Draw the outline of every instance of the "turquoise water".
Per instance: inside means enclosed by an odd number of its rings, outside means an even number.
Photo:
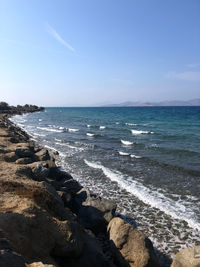
[[[182,247],[200,243],[200,213],[199,209],[200,191],[200,107],[128,107],[126,108],[46,108],[46,112],[13,117],[14,121],[31,134],[34,139],[46,146],[59,151],[60,155],[57,162],[85,186],[105,197],[115,199],[118,204],[118,212],[124,215],[129,222],[135,224],[149,236],[160,250],[171,256]]]

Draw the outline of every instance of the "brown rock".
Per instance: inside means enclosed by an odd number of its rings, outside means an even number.
[[[4,160],[7,162],[13,162],[17,160],[18,158],[18,156],[14,153],[16,152],[9,152],[11,153],[6,153],[4,157]]]
[[[196,247],[188,248],[183,249],[176,254],[172,264],[171,267],[199,267],[200,265],[200,246],[194,246]]]
[[[39,152],[35,153],[35,157],[36,157],[38,161],[43,161],[50,160],[50,156],[48,150],[44,149],[41,149]]]
[[[143,235],[143,233],[135,229],[130,225],[120,218],[116,217],[111,220],[107,228],[113,251],[114,256],[119,266],[142,267],[155,267],[159,266],[156,257],[154,253],[153,246],[150,240]]]
[[[26,158],[20,158],[15,161],[16,164],[28,164],[32,163],[32,159],[28,157],[24,157]]]

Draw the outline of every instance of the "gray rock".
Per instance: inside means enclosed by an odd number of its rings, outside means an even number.
[[[40,181],[42,181],[47,178],[47,177],[49,173],[49,169],[41,163],[37,163],[36,165],[32,167],[32,172],[35,179],[35,180]]]

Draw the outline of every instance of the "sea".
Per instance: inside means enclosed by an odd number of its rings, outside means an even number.
[[[85,187],[103,197],[117,201],[117,214],[147,235],[151,239],[163,262],[166,256],[172,258],[180,249],[200,244],[200,107],[98,107],[76,108],[56,107],[54,108],[46,108],[44,112],[13,116],[12,121],[25,130],[36,141],[52,151],[58,151],[59,155],[56,159],[58,165],[69,173]]]

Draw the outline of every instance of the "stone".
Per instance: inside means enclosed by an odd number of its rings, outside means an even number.
[[[16,252],[12,246],[9,243],[6,239],[2,238],[0,238],[0,266],[3,267],[13,267],[11,266],[20,267],[26,267],[25,262],[22,256]]]
[[[115,213],[116,208],[116,204],[113,201],[99,198],[89,197],[89,199],[87,198],[85,202],[83,202],[81,207],[78,211],[77,215],[80,222],[86,229],[90,229],[91,230],[96,234],[100,233],[101,232],[106,232],[106,229],[109,222],[113,217]]]
[[[46,166],[46,164],[43,164],[39,162],[34,163],[29,165],[31,167],[33,175],[35,180],[40,181],[42,181],[46,179],[49,173],[49,169]]]
[[[74,194],[76,194],[82,187],[76,180],[72,179],[68,180],[67,180],[63,182],[62,187],[65,189],[62,189],[66,192],[68,192],[73,195]]]
[[[35,157],[36,157],[38,161],[43,161],[50,160],[50,156],[48,150],[46,149],[41,149],[39,152],[35,153]]]
[[[171,267],[199,267],[200,265],[200,246],[195,246],[191,248],[187,248],[183,249],[176,254],[172,263]]]
[[[27,264],[26,263],[26,267],[55,267],[58,265],[50,264],[45,264],[41,262],[33,262],[35,263]]]
[[[30,149],[27,143],[20,143],[20,145],[17,145],[17,147],[15,151],[15,154],[20,157],[29,157],[33,156],[33,153]]]
[[[154,252],[153,246],[151,242],[148,238],[143,235],[143,233],[135,229],[129,224],[120,218],[116,217],[111,220],[107,228],[109,236],[114,257],[119,266],[142,267],[155,267],[159,266],[158,261]]]
[[[33,162],[31,158],[27,157],[23,158],[20,158],[15,161],[16,164],[29,164]]]
[[[15,162],[18,158],[18,156],[14,153],[16,152],[8,152],[10,153],[6,153],[4,157],[4,160],[7,162]]]

